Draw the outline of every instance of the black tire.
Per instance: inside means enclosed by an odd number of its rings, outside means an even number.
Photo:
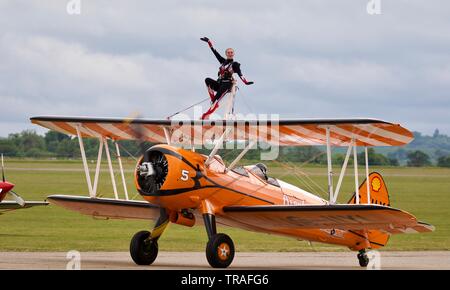
[[[152,241],[151,239],[147,239],[151,236],[149,231],[141,231],[136,233],[131,240],[130,245],[130,254],[134,262],[138,265],[148,265],[152,264],[155,260],[158,254],[158,246],[157,241]]]
[[[356,256],[358,257],[359,265],[362,267],[367,267],[369,263],[370,260],[369,259],[366,253],[360,253]]]
[[[208,242],[206,248],[206,256],[209,264],[214,268],[225,268],[229,266],[232,262],[234,258],[235,250],[234,245],[232,240],[229,236],[225,234],[220,233],[213,236]]]

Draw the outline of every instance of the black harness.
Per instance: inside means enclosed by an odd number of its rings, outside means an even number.
[[[222,81],[229,81],[233,80],[233,78],[232,76],[234,72],[233,69],[233,61],[229,61],[231,62],[224,62],[219,68],[218,77],[220,78],[217,80]]]

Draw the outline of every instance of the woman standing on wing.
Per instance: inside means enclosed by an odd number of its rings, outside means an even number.
[[[240,67],[240,63],[234,61],[234,51],[232,48],[228,48],[225,50],[226,58],[220,55],[214,47],[211,41],[206,37],[204,37],[200,40],[207,42],[213,53],[221,65],[218,72],[218,79],[206,78],[205,81],[211,101],[211,106],[208,111],[203,114],[202,119],[207,119],[218,107],[219,101],[225,94],[231,90],[233,83],[233,74],[237,73],[240,78],[246,85],[250,85],[254,83],[254,82],[246,80],[241,71]]]

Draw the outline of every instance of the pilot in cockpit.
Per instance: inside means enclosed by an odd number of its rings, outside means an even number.
[[[261,163],[257,163],[256,166],[255,164],[251,170],[252,174],[253,173],[262,179],[266,181],[268,180],[267,171],[267,167],[265,164]]]

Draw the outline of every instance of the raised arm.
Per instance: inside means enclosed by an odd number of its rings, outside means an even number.
[[[238,75],[243,82],[244,84],[249,85],[253,84],[255,82],[251,81],[248,81],[243,75],[240,68],[240,63],[236,62],[234,62],[233,65],[233,71],[238,74]]]
[[[225,60],[225,58],[221,56],[213,46],[213,45],[210,39],[206,37],[202,37],[204,38],[200,38],[200,40],[207,42],[213,53],[216,57],[220,64],[222,64]]]

